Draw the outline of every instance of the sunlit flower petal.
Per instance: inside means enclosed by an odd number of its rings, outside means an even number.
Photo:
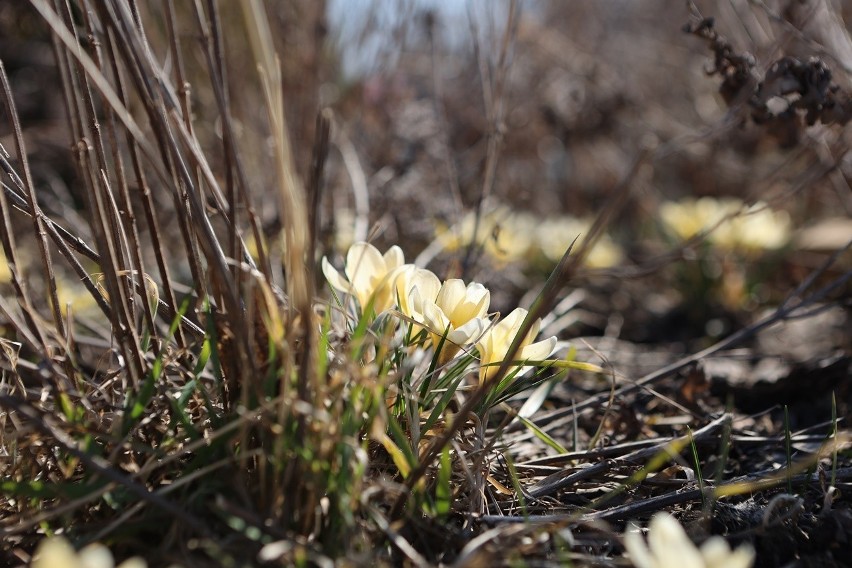
[[[624,536],[624,546],[628,555],[630,560],[636,568],[656,568],[657,565],[647,546],[638,526],[632,524]]]
[[[724,249],[746,251],[770,250],[780,248],[786,245],[790,238],[791,224],[788,213],[781,211],[775,211],[760,201],[746,208],[743,201],[735,198],[715,199],[708,197],[697,199],[686,199],[676,202],[665,202],[660,207],[660,216],[669,231],[683,239],[688,239],[704,231],[713,231],[707,236],[710,242]]]
[[[66,539],[60,536],[46,538],[39,544],[31,564],[32,568],[111,568],[115,566],[113,556],[109,549],[103,545],[98,543],[90,544],[77,553]],[[121,563],[117,568],[146,568],[146,562],[140,558],[134,557]]]
[[[461,327],[452,330],[447,336],[448,340],[457,345],[465,345],[470,344],[478,340],[486,330],[489,324],[488,320],[481,318],[473,318]]]
[[[32,564],[32,568],[85,568],[79,560],[74,549],[68,541],[62,537],[50,537],[41,541],[35,554]]]
[[[404,254],[402,250],[399,246],[393,245],[383,256],[387,270],[390,271],[402,266],[404,263]]]
[[[465,286],[461,279],[450,279],[445,281],[437,295],[436,303],[444,312],[455,327],[461,327],[471,320],[484,317],[490,305],[490,292],[482,284],[474,282]]]
[[[394,286],[400,311],[404,314],[422,323],[423,302],[434,302],[441,285],[437,276],[429,270],[416,267],[412,265],[403,265],[393,273]]]
[[[748,546],[740,546],[732,552],[727,541],[722,536],[714,536],[707,540],[699,549],[707,568],[749,568],[753,563],[755,554],[753,549]]]
[[[552,354],[556,346],[557,340],[555,336],[524,346],[519,352],[517,358],[521,360],[526,360],[535,361],[544,360]]]
[[[649,550],[656,560],[658,566],[681,566],[698,568],[703,566],[703,559],[695,546],[686,534],[679,522],[671,516],[666,514],[657,514],[652,519],[649,525],[648,540]]]
[[[528,313],[525,309],[517,308],[504,318],[491,327],[477,343],[481,363],[480,374],[480,381],[483,382],[497,372],[499,366],[494,364],[504,360]],[[540,320],[536,320],[521,343],[517,354],[515,358],[519,360],[531,359],[536,360],[543,360],[551,354],[556,342],[556,338],[552,337],[536,343],[531,343],[540,329]]]
[[[322,258],[322,267],[323,273],[329,283],[334,289],[347,294],[355,294],[354,289],[350,283],[337,271],[325,257]]]
[[[484,318],[490,302],[490,293],[482,284],[472,283],[467,286],[460,279],[450,279],[443,283],[438,290],[433,289],[434,281],[428,286],[430,297],[419,296],[417,310],[425,325],[430,331],[430,340],[433,346],[438,346],[446,333],[446,338],[440,356],[441,362],[446,362],[458,352],[460,346],[471,343],[479,338],[488,324]]]
[[[674,565],[683,568],[750,568],[754,561],[754,551],[750,546],[742,545],[732,552],[727,542],[721,537],[712,537],[702,545],[701,549],[696,548],[679,523],[670,515],[661,511],[652,518],[648,530],[647,544],[635,526],[628,530],[624,537],[625,548],[631,562],[638,568],[669,568]]]
[[[347,253],[344,271],[346,279],[334,268],[325,257],[322,261],[323,272],[331,286],[341,292],[355,296],[362,311],[372,302],[376,313],[382,312],[392,306],[395,300],[392,279],[392,275],[404,265],[404,255],[399,247],[393,246],[383,256],[373,245],[363,242],[357,242],[351,246]]]
[[[366,304],[369,297],[377,287],[378,283],[387,273],[387,268],[383,256],[372,244],[360,242],[352,245],[349,250],[346,257],[345,273],[349,281],[359,297],[362,307]]]

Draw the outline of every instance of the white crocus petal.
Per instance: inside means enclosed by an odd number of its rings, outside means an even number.
[[[465,286],[462,280],[456,279],[448,279],[442,286],[435,301],[447,315],[456,327],[460,327],[470,320],[483,317],[487,312],[490,302],[490,292],[481,284],[475,282]]]
[[[375,313],[380,313],[392,306],[395,299],[392,283],[392,275],[403,266],[404,259],[401,248],[394,246],[383,255],[372,245],[364,242],[359,242],[352,245],[346,254],[345,279],[334,269],[325,257],[322,262],[323,272],[332,287],[355,297],[363,311],[372,302]]]
[[[114,568],[114,560],[111,552],[107,547],[99,543],[93,543],[81,549],[78,555],[79,561],[87,568]]]
[[[495,373],[500,366],[495,364],[500,362],[505,358],[521,327],[524,320],[528,314],[527,309],[517,308],[489,329],[476,345],[481,358],[480,381],[485,381]],[[531,343],[540,329],[540,320],[536,320],[519,346],[516,358],[521,359],[543,360],[552,353],[556,343],[556,338],[552,337],[536,343]]]
[[[49,537],[42,540],[37,549],[32,564],[32,568],[84,568],[78,557],[74,549],[68,541],[63,537]]]
[[[440,281],[436,275],[429,270],[417,268],[412,278],[412,289],[416,288],[419,294],[419,303],[413,307],[419,309],[422,313],[424,303],[433,303],[433,304],[441,286]]]
[[[383,255],[387,271],[391,271],[403,265],[404,263],[404,254],[400,246],[394,245]]]
[[[753,549],[747,545],[742,545],[732,552],[727,541],[723,537],[715,536],[707,540],[699,549],[707,568],[749,568],[753,563],[755,554]]]
[[[486,330],[489,324],[487,320],[480,318],[475,318],[470,320],[462,326],[451,331],[448,335],[448,339],[457,345],[468,345],[478,340]]]
[[[374,246],[368,243],[360,242],[352,245],[347,254],[345,271],[363,310],[366,306],[383,279],[387,276],[387,270],[383,256]],[[376,305],[376,312],[381,311]]]
[[[461,279],[448,279],[442,285],[436,297],[436,303],[444,309],[456,306],[465,300],[466,292],[465,285]]]
[[[147,563],[142,559],[138,557],[134,557],[126,560],[115,568],[147,568]]]
[[[685,568],[700,568],[704,566],[703,559],[695,546],[688,537],[679,522],[673,516],[663,513],[658,513],[652,519],[649,525],[648,541],[650,553],[655,557],[657,566],[681,566]]]
[[[437,276],[427,269],[418,268],[413,265],[404,265],[394,271],[392,277],[400,311],[407,316],[422,323],[423,304],[427,302],[433,302],[438,293],[440,286],[440,281]]]
[[[424,319],[424,323],[426,323],[432,333],[439,336],[443,335],[446,330],[451,327],[451,323],[444,312],[433,302],[422,302],[422,312]]]
[[[354,290],[349,282],[343,278],[339,272],[333,267],[326,257],[323,257],[322,262],[322,271],[331,286],[336,290],[345,293],[354,295]]]
[[[540,361],[547,359],[553,352],[556,346],[557,338],[554,336],[538,342],[530,344],[521,349],[518,354],[517,359],[521,360]]]
[[[699,550],[692,542],[678,521],[664,511],[654,515],[648,527],[647,545],[635,526],[628,530],[624,537],[625,548],[631,562],[638,568],[668,568],[672,566],[683,568],[750,568],[754,560],[754,551],[749,545],[743,545],[731,553],[728,543],[721,537],[715,536],[707,540]]]
[[[631,525],[624,535],[624,546],[629,556],[630,560],[636,568],[658,568],[654,558],[651,554],[647,546],[639,528],[635,525]]]
[[[755,551],[750,545],[741,545],[731,553],[725,561],[724,568],[751,568],[755,559]],[[722,564],[715,565],[722,568]]]
[[[730,548],[727,542],[724,538],[718,536],[714,536],[705,541],[701,547],[700,552],[706,566],[711,567],[716,567],[727,566],[727,560],[731,553]]]

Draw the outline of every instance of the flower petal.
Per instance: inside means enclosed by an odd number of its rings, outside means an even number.
[[[458,304],[464,301],[466,293],[465,285],[461,279],[448,279],[441,286],[436,298],[436,303],[447,312],[452,312]]]
[[[331,286],[338,291],[349,294],[354,294],[354,290],[349,282],[345,280],[335,268],[331,264],[326,257],[323,257],[322,262],[322,270],[324,275]]]
[[[347,253],[345,272],[361,303],[363,308],[378,285],[380,280],[386,276],[387,272],[384,258],[373,245],[363,242],[359,242],[352,245]]]
[[[426,301],[433,301],[438,292],[440,281],[431,271],[410,265],[404,265],[392,272],[394,281],[395,291],[397,296],[400,309],[407,316],[414,317],[418,314],[422,314],[423,308],[419,305]],[[412,292],[416,288],[418,292],[415,302]]]
[[[636,568],[658,568],[639,529],[636,525],[631,524],[630,528],[625,532],[623,541],[630,560]]]
[[[478,340],[486,329],[488,325],[488,321],[478,318],[473,318],[461,327],[453,329],[448,335],[448,339],[457,345],[468,345]]]
[[[426,269],[418,268],[413,277],[413,284],[417,286],[420,291],[421,297],[422,299],[434,302],[438,294],[441,287],[440,279],[433,273]]]
[[[753,563],[755,554],[753,549],[747,545],[742,545],[732,552],[727,541],[722,536],[714,536],[703,543],[699,550],[704,560],[706,568],[749,568]]]
[[[432,333],[442,336],[449,326],[451,328],[451,323],[442,310],[433,302],[425,301],[421,303],[422,314],[424,321]]]
[[[107,547],[99,543],[94,543],[88,545],[79,551],[78,556],[79,561],[87,568],[114,568],[114,562],[113,555]]]
[[[523,360],[538,361],[547,359],[553,352],[556,346],[557,340],[556,336],[551,337],[541,341],[527,345],[521,349],[515,359]]]
[[[383,259],[385,263],[385,267],[388,272],[396,268],[401,267],[404,263],[404,254],[400,246],[394,245],[384,254]]]
[[[84,568],[78,557],[74,549],[71,545],[65,538],[61,537],[48,537],[41,541],[37,548],[32,564],[32,568],[53,568],[57,567],[68,568]]]
[[[667,566],[703,567],[703,560],[698,550],[689,538],[680,523],[673,517],[666,513],[656,513],[649,524],[648,542],[650,551],[654,557],[658,566]]]
[[[514,338],[520,328],[523,321],[528,316],[528,312],[525,308],[516,308],[502,319],[497,325],[500,326],[508,332],[512,339]]]

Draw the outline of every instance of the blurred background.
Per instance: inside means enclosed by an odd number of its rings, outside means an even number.
[[[441,276],[463,276],[491,287],[496,311],[528,304],[570,243],[588,234],[592,221],[624,190],[628,201],[617,210],[575,280],[576,289],[563,291],[572,312],[556,331],[564,336],[612,334],[636,342],[672,342],[689,349],[725,335],[777,303],[812,270],[852,238],[848,117],[809,124],[804,111],[793,108],[801,95],[775,96],[759,124],[748,95],[782,57],[819,61],[829,71],[833,92],[845,94],[852,84],[851,4],[829,0],[755,2],[744,0],[694,2],[602,0],[492,2],[484,0],[294,0],[266,5],[281,57],[288,119],[299,173],[307,179],[318,108],[329,107],[333,113],[332,137],[321,204],[320,252],[338,262],[352,241],[369,239],[383,249],[395,243]],[[30,164],[46,210],[69,227],[83,214],[48,30],[32,9],[22,3],[0,2],[0,56],[10,77],[29,146]],[[275,243],[280,227],[269,166],[268,125],[237,6],[219,3],[233,108],[243,153],[253,174],[251,190],[269,242]],[[178,19],[196,131],[212,156],[221,153],[221,128],[192,17]],[[160,3],[140,3],[156,55],[166,68],[173,64],[161,37],[166,29]],[[683,30],[712,16],[719,42]],[[726,78],[742,87],[739,99],[719,90]],[[9,123],[0,121],[0,142],[11,148]],[[851,266],[848,251],[835,270]],[[711,73],[720,60],[722,73]]]

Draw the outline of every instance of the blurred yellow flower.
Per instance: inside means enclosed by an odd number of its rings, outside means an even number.
[[[83,315],[94,313],[98,308],[97,300],[81,282],[77,280],[68,280],[58,275],[56,279],[57,294],[60,309],[64,315],[68,309],[72,309],[74,314]]]
[[[481,215],[476,233],[476,244],[482,246],[485,253],[498,263],[503,264],[523,260],[535,244],[534,238],[537,221],[532,215],[512,213],[508,208],[502,206]],[[476,212],[470,212],[451,228],[439,227],[436,231],[436,238],[443,248],[451,252],[468,247],[474,241],[474,229],[476,225]]]
[[[482,215],[477,233],[477,241],[489,257],[499,265],[516,262],[527,262],[531,255],[539,254],[551,263],[557,263],[577,236],[587,234],[592,224],[591,220],[579,219],[569,216],[542,218],[530,213],[510,211],[507,207],[501,206]],[[475,223],[475,213],[470,213],[452,228],[438,227],[436,231],[436,239],[448,251],[456,251],[471,245]],[[607,268],[618,264],[622,258],[622,250],[609,236],[603,235],[589,253],[585,265],[595,268]]]
[[[659,212],[662,220],[668,229],[676,236],[684,240],[690,239],[703,231],[711,228],[718,223],[727,215],[736,213],[741,205],[737,200],[719,200],[707,197],[698,199],[688,198],[676,202],[670,201],[661,204]]]
[[[740,214],[721,226],[717,234],[713,234],[713,241],[721,247],[729,249],[738,249],[748,251],[773,250],[784,247],[790,239],[791,231],[791,221],[786,211],[774,211],[762,202],[757,202],[751,206],[743,209]]]
[[[493,365],[503,361],[508,353],[510,346],[519,332],[522,323],[528,314],[528,310],[517,308],[492,326],[476,344],[477,349],[480,355],[480,382],[484,382],[498,371],[499,365]],[[554,350],[556,343],[556,337],[551,337],[544,340],[532,343],[540,328],[541,320],[535,320],[513,360],[545,360]]]
[[[718,536],[711,537],[699,549],[692,542],[678,521],[664,511],[654,515],[649,524],[647,545],[636,525],[627,531],[624,537],[624,544],[630,560],[636,568],[670,568],[674,566],[681,568],[749,568],[754,562],[754,551],[749,545],[742,545],[732,552],[725,538]]]
[[[762,202],[758,202],[747,208],[741,200],[735,198],[715,199],[708,197],[697,199],[690,198],[675,202],[665,202],[660,207],[660,216],[666,226],[673,234],[682,239],[689,239],[704,231],[713,230],[707,237],[710,242],[724,249],[752,251],[782,248],[789,240],[791,226],[788,214],[783,211],[774,211]]]
[[[325,256],[322,260],[322,270],[330,285],[336,290],[354,296],[363,312],[371,302],[376,313],[380,313],[391,307],[395,300],[394,295],[393,276],[404,263],[404,254],[398,246],[392,246],[383,256],[372,244],[362,242],[352,244],[347,253],[344,271],[346,279],[333,267]]]
[[[0,251],[0,283],[7,283],[11,281],[11,271],[8,264],[5,254]]]
[[[355,241],[355,234],[356,216],[353,210],[340,208],[342,209],[335,209],[333,215],[334,223],[333,244],[335,250],[340,251],[348,250]]]
[[[33,568],[114,568],[115,564],[112,554],[105,546],[96,543],[88,545],[77,553],[71,545],[65,538],[58,536],[43,539],[36,550],[31,566]],[[146,562],[140,558],[134,557],[119,564],[117,568],[147,568]]]
[[[588,233],[592,224],[592,220],[579,219],[567,216],[547,219],[538,224],[536,234],[538,247],[544,257],[554,264],[559,262],[566,251],[576,239],[578,244]],[[585,265],[592,268],[609,268],[618,264],[623,258],[621,248],[607,235],[603,233],[586,256]]]

